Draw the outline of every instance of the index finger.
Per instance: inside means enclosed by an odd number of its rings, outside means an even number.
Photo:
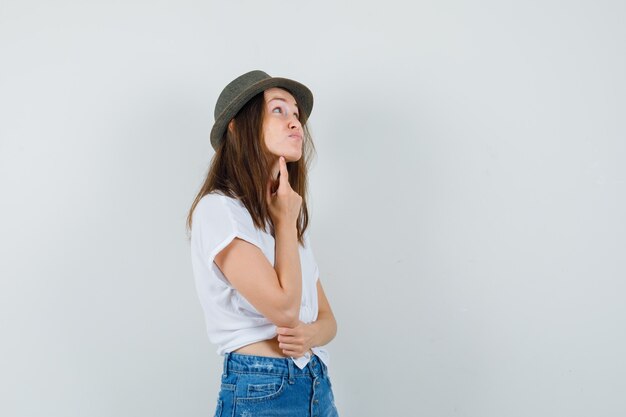
[[[280,176],[279,181],[279,188],[284,188],[288,186],[289,185],[288,180],[288,173],[286,165],[286,161],[284,157],[282,155],[279,159]]]

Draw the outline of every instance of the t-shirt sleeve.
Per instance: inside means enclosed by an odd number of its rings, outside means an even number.
[[[194,210],[192,220],[191,238],[200,250],[209,266],[213,263],[215,256],[223,249],[236,237],[247,241],[257,246],[262,250],[262,246],[259,241],[258,234],[251,217],[245,208],[239,206],[228,197],[216,194],[208,194],[201,199]]]

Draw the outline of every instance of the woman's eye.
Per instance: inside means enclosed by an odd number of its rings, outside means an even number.
[[[282,108],[281,107],[277,107],[272,110],[273,111],[275,110],[279,109],[277,110],[282,110]],[[299,115],[298,113],[294,113],[294,114],[299,121]]]

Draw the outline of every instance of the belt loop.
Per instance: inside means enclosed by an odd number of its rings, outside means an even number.
[[[288,359],[287,357],[288,365],[288,373],[289,375],[288,380],[289,384],[293,384],[295,383],[294,376],[294,363],[292,358],[290,356]]]
[[[224,356],[223,369],[223,371],[222,378],[226,378],[228,374],[228,362],[230,354],[230,352],[226,352]]]

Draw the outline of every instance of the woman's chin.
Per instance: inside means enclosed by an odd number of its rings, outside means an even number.
[[[301,158],[302,154],[300,153],[286,153],[282,155],[284,155],[287,162],[293,162],[297,161]]]

